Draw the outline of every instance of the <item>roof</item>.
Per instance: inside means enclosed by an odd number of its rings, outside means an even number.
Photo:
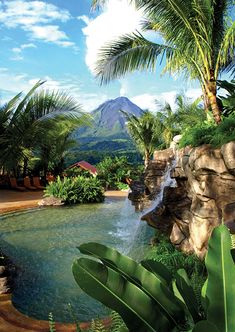
[[[78,162],[68,167],[68,168],[79,167],[83,168],[85,170],[89,171],[91,174],[96,175],[97,175],[97,168],[92,165],[89,163],[85,161],[81,161],[79,162]]]

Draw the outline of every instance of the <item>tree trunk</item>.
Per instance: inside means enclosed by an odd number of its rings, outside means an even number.
[[[145,151],[145,155],[144,162],[145,170],[148,166],[150,161],[150,153],[147,151]]]
[[[214,75],[214,71],[212,68],[210,71],[210,78],[209,82],[207,82],[206,90],[208,98],[211,108],[214,119],[217,124],[219,124],[221,121],[221,111],[217,102],[216,93],[217,95],[217,90],[216,81]]]
[[[210,105],[209,99],[207,94],[206,89],[204,85],[202,85],[202,88],[203,96],[202,96],[204,104],[204,109],[207,113],[209,111]]]
[[[23,165],[23,178],[26,177],[27,173],[28,163],[28,159],[26,158],[24,158]]]

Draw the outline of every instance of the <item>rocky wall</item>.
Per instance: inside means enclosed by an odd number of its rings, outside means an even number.
[[[232,233],[235,233],[235,142],[231,142],[224,145],[219,149],[215,149],[207,145],[195,148],[185,148],[177,151],[176,162],[175,168],[172,172],[172,177],[176,179],[177,187],[165,187],[162,204],[141,218],[147,221],[151,226],[165,230],[169,235],[172,242],[183,251],[190,252],[194,252],[200,257],[204,257],[207,249],[208,240],[214,227],[218,225],[223,221],[230,229]]]

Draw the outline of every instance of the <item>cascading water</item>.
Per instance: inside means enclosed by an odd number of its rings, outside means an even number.
[[[117,224],[116,236],[120,238],[120,244],[118,248],[123,254],[129,255],[134,258],[143,258],[144,247],[146,242],[146,236],[148,239],[150,238],[149,231],[144,223],[140,221],[141,213],[137,213],[132,205],[130,200],[126,197],[123,207],[120,214],[120,218]],[[137,248],[136,243],[139,243]],[[136,254],[138,250],[138,255]]]
[[[164,190],[167,187],[176,187],[176,183],[175,179],[171,178],[171,171],[175,168],[176,162],[176,160],[173,160],[171,164],[169,164],[165,172],[165,174],[163,180],[161,184],[159,193],[158,194],[154,200],[152,202],[150,207],[147,208],[149,209],[144,210],[142,215],[144,215],[150,212],[155,208],[161,204],[163,200]]]
[[[141,219],[143,215],[151,211],[162,202],[163,198],[164,190],[167,187],[172,187],[176,186],[176,181],[171,178],[171,172],[175,165],[175,160],[167,168],[160,189],[160,191],[155,200],[153,200],[151,205],[148,209],[138,213],[135,212],[131,202],[127,197],[121,211],[119,223],[118,221],[117,225],[116,236],[120,238],[120,243],[121,245],[117,248],[124,254],[129,255],[134,258],[139,258],[141,259],[144,255],[144,250],[150,239],[153,234],[153,230],[144,223]],[[138,248],[136,247],[135,243],[138,243]]]

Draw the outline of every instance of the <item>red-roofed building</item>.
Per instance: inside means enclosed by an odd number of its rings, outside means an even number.
[[[97,170],[96,167],[95,167],[87,162],[85,161],[81,161],[79,162],[78,162],[68,167],[70,170],[70,168],[79,167],[89,172],[94,176],[98,175],[97,174]]]

